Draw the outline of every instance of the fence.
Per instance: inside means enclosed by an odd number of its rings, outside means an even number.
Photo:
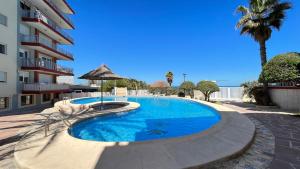
[[[131,96],[145,96],[150,95],[149,91],[147,90],[128,90],[128,95]]]
[[[101,92],[84,92],[80,93],[65,93],[60,95],[60,100],[64,100],[62,99],[66,97],[73,99],[77,98],[90,97],[101,97]],[[111,93],[109,92],[105,92],[104,91],[103,96],[111,96]]]
[[[64,97],[72,98],[71,99],[77,98],[88,97],[101,97],[101,92],[84,92],[80,93],[69,93],[61,94],[60,97],[61,101]],[[148,90],[128,90],[127,94],[129,95],[127,96],[144,96],[149,95],[149,94]],[[112,93],[108,92],[104,92],[103,95],[104,96],[115,96]]]
[[[211,95],[211,99],[213,100],[226,101],[242,101],[243,97],[243,88],[241,87],[220,87],[220,91],[218,92],[216,92]]]
[[[211,100],[222,101],[242,101],[243,99],[243,88],[241,87],[220,87],[220,91],[218,92],[213,93],[210,98]],[[198,99],[204,99],[204,95],[198,90],[195,90],[194,93],[195,98]]]

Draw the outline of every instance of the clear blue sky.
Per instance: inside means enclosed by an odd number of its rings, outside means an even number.
[[[70,4],[77,13],[72,17],[76,26],[76,30],[69,33],[75,38],[75,46],[68,48],[75,54],[75,63],[60,62],[61,64],[73,67],[75,70],[76,78],[90,70],[95,68],[104,63],[112,68],[114,72],[126,77],[131,77],[151,83],[157,80],[165,80],[164,74],[169,70],[175,73],[174,85],[178,85],[183,81],[182,73],[188,73],[187,79],[196,82],[200,80],[218,80],[220,85],[238,85],[244,81],[257,79],[260,71],[260,62],[258,46],[249,36],[240,36],[234,25],[240,17],[234,14],[235,8],[240,4],[247,4],[248,0],[219,0],[215,1],[193,0],[68,0]],[[286,20],[280,32],[275,31],[267,44],[269,58],[277,54],[292,51],[300,51],[300,2],[296,0],[291,0],[294,8],[288,12]],[[83,82],[77,79],[78,84]]]

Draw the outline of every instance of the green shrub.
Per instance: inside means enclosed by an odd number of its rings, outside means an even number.
[[[127,87],[128,90],[134,90],[139,89],[137,90],[144,89],[148,89],[148,84],[147,86],[146,82],[135,80],[137,79],[123,79],[119,80],[112,80],[104,81],[103,84],[103,91],[106,92],[110,92],[114,89],[115,85],[117,87]]]
[[[264,67],[259,79],[260,82],[263,82],[264,80],[269,83],[290,82],[299,82],[300,80],[300,53],[288,53],[284,54],[278,55],[271,59]]]
[[[253,91],[256,87],[260,87],[262,85],[257,81],[250,81],[246,82],[242,84],[241,83],[241,87],[243,87],[243,95],[249,97],[251,99],[255,99],[253,92]]]
[[[204,95],[205,97],[205,101],[210,101],[210,95],[215,92],[220,91],[219,87],[218,86],[215,82],[209,81],[200,81],[197,85],[197,89],[201,91]]]
[[[166,95],[177,95],[178,93],[178,92],[177,88],[171,87],[170,87],[166,89]]]
[[[187,82],[183,82],[180,86],[180,89],[184,90],[184,93],[190,95],[192,99],[194,96],[193,91],[195,88],[195,87],[194,83],[190,81],[185,81]]]
[[[257,105],[265,105],[264,100],[264,98],[266,94],[265,95],[264,91],[262,87],[257,87],[259,86],[255,87],[250,91],[250,92],[252,96],[253,96]]]
[[[181,91],[178,93],[178,97],[185,97],[185,93]]]

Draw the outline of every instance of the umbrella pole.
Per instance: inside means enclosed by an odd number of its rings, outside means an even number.
[[[103,107],[103,80],[101,80],[101,110],[105,109]]]

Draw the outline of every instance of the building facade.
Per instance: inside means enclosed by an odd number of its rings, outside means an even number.
[[[59,99],[60,95],[70,91],[69,86],[57,83],[58,76],[73,76],[73,70],[59,65],[57,61],[74,61],[73,55],[62,47],[65,45],[71,45],[75,42],[63,29],[73,30],[74,26],[69,16],[75,13],[65,0],[6,0],[0,2],[0,112],[7,111],[12,111],[22,109],[26,109],[49,104],[54,100]]]

